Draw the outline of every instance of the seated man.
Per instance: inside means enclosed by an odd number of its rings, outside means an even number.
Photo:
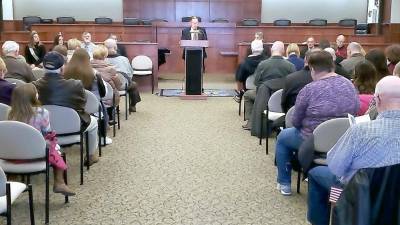
[[[279,78],[283,78],[289,74],[295,72],[296,70],[295,66],[287,60],[283,58],[284,52],[284,45],[282,41],[277,41],[272,44],[271,50],[271,57],[268,59],[263,61],[258,65],[254,74],[255,76],[254,83],[256,87],[259,87],[262,83],[270,80]],[[253,106],[256,96],[256,90],[249,90],[244,93],[245,113],[245,118],[248,124],[241,126],[246,130],[251,130],[251,124],[250,117],[252,113]]]
[[[315,47],[315,41],[314,37],[309,37],[308,39],[307,37],[306,43],[305,41],[306,45],[306,46],[302,48],[301,52],[300,53],[300,57],[303,58],[305,57],[306,52],[310,51],[311,50]]]
[[[36,80],[36,79],[33,74],[31,67],[20,59],[19,50],[19,46],[16,42],[12,41],[5,41],[2,47],[2,50],[4,55],[3,59],[6,65],[8,71],[5,76],[7,78],[12,78],[16,79],[21,80],[28,83],[33,81]]]
[[[0,103],[2,103],[10,106],[12,93],[16,85],[11,83],[6,80],[4,80],[4,76],[7,71],[7,70],[6,66],[4,62],[0,57]]]
[[[235,99],[235,101],[239,102],[246,89],[245,83],[246,83],[247,78],[255,72],[255,70],[260,62],[266,59],[266,57],[262,54],[264,50],[263,46],[263,42],[260,40],[254,40],[251,44],[251,48],[252,54],[247,57],[244,62],[240,64],[236,72],[236,76],[235,77],[237,85],[237,94],[234,99]]]
[[[308,210],[308,220],[314,225],[329,225],[329,211],[328,200],[331,186],[340,183],[344,186],[360,168],[376,168],[400,164],[400,148],[399,144],[400,138],[397,134],[400,132],[400,78],[395,76],[388,76],[383,78],[377,83],[375,91],[375,97],[377,109],[379,113],[377,119],[372,121],[356,124],[349,128],[332,149],[328,152],[327,159],[328,166],[321,166],[313,168],[309,173]]]
[[[347,56],[348,58],[343,60],[340,64],[345,70],[348,74],[352,75],[354,72],[355,65],[365,59],[365,55],[364,57],[363,52],[362,46],[359,43],[355,42],[351,42],[347,47]]]
[[[337,56],[336,62],[339,63],[343,60],[347,58],[347,48],[345,44],[346,39],[344,35],[338,35],[336,40],[337,50],[335,52],[336,58]]]
[[[141,101],[141,98],[138,91],[136,82],[132,81],[133,75],[133,69],[127,57],[122,56],[117,53],[117,44],[115,40],[113,39],[107,39],[104,43],[108,51],[108,56],[107,54],[106,62],[114,66],[117,72],[121,73],[126,79],[129,84],[128,91],[130,104],[129,109],[130,112],[136,112],[136,104]]]
[[[64,63],[65,61],[63,56],[57,52],[51,51],[44,56],[43,63],[43,67],[45,71],[44,77],[33,83],[37,87],[40,102],[44,105],[57,105],[71,108],[77,111],[81,119],[81,130],[87,131],[89,135],[89,166],[98,161],[98,157],[95,152],[97,147],[98,139],[97,141],[98,126],[96,118],[86,113],[85,110],[86,99],[85,90],[81,81],[72,79],[66,80],[62,77],[64,70]]]
[[[359,99],[357,91],[352,83],[347,79],[335,73],[334,72],[334,65],[332,56],[326,51],[311,52],[308,62],[311,72],[312,82],[308,84],[302,89],[297,96],[295,104],[295,108],[292,119],[292,123],[294,127],[285,129],[277,136],[276,151],[276,159],[278,171],[277,183],[277,187],[282,195],[291,195],[291,172],[292,168],[291,161],[295,152],[297,152],[300,146],[312,133],[315,128],[323,122],[333,118],[345,117],[349,114],[355,115],[359,108]]]
[[[92,35],[88,32],[84,32],[82,35],[82,39],[81,48],[86,50],[88,53],[91,60],[93,57],[93,51],[96,46],[92,41],[91,36]]]

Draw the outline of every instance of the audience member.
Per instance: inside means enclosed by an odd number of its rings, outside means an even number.
[[[88,132],[89,142],[88,140],[89,148],[89,159],[86,163],[92,164],[98,162],[98,157],[95,152],[98,144],[97,136],[98,130],[97,119],[85,112],[86,97],[85,90],[81,81],[71,79],[67,80],[63,78],[65,58],[57,52],[51,51],[45,55],[43,62],[43,66],[46,73],[45,73],[44,77],[34,82],[39,94],[39,99],[42,104],[47,105],[57,105],[71,108],[77,111],[81,119],[81,130]]]
[[[137,88],[137,83],[132,80],[133,76],[133,69],[129,61],[126,57],[118,55],[117,52],[117,45],[114,39],[107,39],[104,43],[108,51],[108,55],[107,56],[106,61],[114,66],[118,73],[122,74],[125,78],[129,85],[128,91],[130,104],[129,111],[132,112],[136,112],[136,104],[141,101],[141,100],[138,89]]]
[[[12,93],[15,87],[15,84],[13,84],[4,79],[4,75],[7,73],[7,69],[5,64],[2,58],[0,58],[0,103],[2,103],[10,106]]]
[[[310,69],[308,65],[308,60],[312,52],[319,51],[321,50],[319,49],[314,48],[313,50],[307,52],[305,56],[304,61],[305,65],[303,69],[290,74],[285,78],[284,86],[282,94],[282,98],[281,103],[282,108],[285,113],[292,107],[295,105],[296,99],[298,94],[303,87],[308,84],[312,82],[312,79]]]
[[[348,113],[355,115],[359,108],[359,101],[357,91],[349,80],[333,72],[334,70],[334,63],[331,55],[325,51],[318,51],[310,54],[308,61],[313,81],[305,86],[299,93],[296,100],[294,113],[292,120],[294,127],[285,129],[277,136],[276,151],[276,159],[278,170],[277,187],[282,195],[291,195],[291,161],[293,156],[305,139],[309,137],[317,126],[323,122],[333,118],[342,117],[346,117]]]
[[[283,58],[284,50],[284,45],[282,41],[277,41],[272,44],[271,50],[271,54],[272,56],[268,59],[261,62],[257,67],[255,72],[255,76],[254,83],[256,87],[260,86],[264,82],[266,82],[273,79],[282,78],[291,73],[297,71],[294,65],[285,59]],[[251,130],[251,125],[250,116],[252,113],[253,106],[256,96],[256,90],[247,90],[244,95],[244,103],[246,108],[245,113],[245,119],[247,120],[247,124],[242,126],[244,130]]]
[[[354,73],[354,68],[357,63],[364,60],[365,58],[363,52],[362,46],[359,43],[355,42],[351,42],[347,47],[347,59],[345,59],[340,63],[347,72],[348,74],[353,75]]]
[[[82,44],[78,39],[74,38],[73,39],[69,39],[67,43],[68,50],[67,55],[68,62],[67,60],[68,63],[72,57],[73,54],[75,50],[80,49]]]
[[[394,44],[389,46],[385,49],[385,53],[389,64],[388,63],[389,74],[393,74],[393,71],[395,66],[399,61],[400,63],[400,44]]]
[[[348,73],[337,61],[337,57],[335,53],[335,50],[332,48],[326,48],[322,50],[329,52],[331,55],[334,61],[335,67],[335,73],[336,73],[345,77],[349,79],[351,79],[351,77]]]
[[[255,32],[255,39],[253,40],[259,40],[263,42],[263,32],[257,31],[259,32]]]
[[[393,74],[393,75],[398,76],[400,77],[400,62],[398,63],[397,63],[394,69]]]
[[[344,35],[338,35],[336,41],[337,48],[335,54],[336,54],[338,63],[340,63],[342,61],[347,58],[347,46],[346,48],[345,43],[346,39]]]
[[[311,37],[307,38],[307,39],[305,43],[306,43],[306,47],[303,47],[300,54],[300,57],[303,58],[305,57],[305,53],[310,50],[314,48],[315,46],[315,41],[314,37]]]
[[[67,166],[56,147],[55,139],[55,133],[52,133],[50,122],[49,113],[46,109],[41,107],[38,98],[38,94],[34,84],[28,83],[15,88],[13,92],[12,99],[11,109],[9,113],[9,120],[13,120],[29,124],[30,125],[42,133],[42,134],[48,142],[49,160],[50,165],[53,167],[54,175],[54,181],[53,192],[62,194],[68,196],[76,195],[67,185],[64,181],[63,172],[67,170]]]
[[[117,44],[117,53],[122,56],[127,57],[128,57],[127,54],[125,46],[118,43],[118,39],[117,35],[114,34],[110,34],[108,38],[111,39],[115,40],[115,41]]]
[[[354,72],[354,78],[353,82],[355,86],[359,93],[360,103],[360,108],[357,115],[364,115],[368,109],[369,106],[373,98],[374,89],[376,84],[379,80],[377,72],[373,64],[367,60],[363,60],[356,65]]]
[[[286,54],[287,58],[288,61],[295,65],[296,70],[298,71],[304,68],[304,60],[298,56],[300,56],[300,51],[298,46],[296,43],[292,43],[290,44],[289,44],[286,50]]]
[[[42,67],[42,62],[43,58],[46,53],[46,51],[45,46],[41,43],[40,38],[37,32],[36,31],[32,31],[30,35],[30,40],[28,44],[25,49],[25,57],[28,64],[32,66],[37,66]]]
[[[264,50],[263,47],[263,42],[260,40],[256,40],[252,41],[251,46],[252,54],[247,57],[244,62],[240,64],[236,72],[235,80],[236,78],[237,90],[236,88],[237,93],[234,98],[238,103],[246,90],[246,81],[249,76],[253,74],[254,74],[255,70],[260,62],[266,59],[266,57],[262,54]]]
[[[387,60],[383,50],[377,49],[372,49],[365,55],[365,59],[366,59],[372,63],[375,67],[377,71],[379,78],[380,79],[388,75],[391,75],[389,72],[387,64]]]
[[[61,32],[60,32],[54,37],[53,44],[53,49],[54,51],[54,47],[59,46],[65,46],[66,42],[65,44],[63,36]]]
[[[68,51],[66,46],[64,45],[58,45],[54,47],[53,50],[54,51],[60,53],[63,57],[64,55],[65,62],[69,61],[68,60]]]
[[[319,42],[318,47],[321,49],[330,48],[331,46],[330,42],[326,39],[321,39]]]
[[[6,41],[2,46],[3,56],[4,63],[5,63],[7,68],[7,72],[5,76],[7,78],[12,78],[16,79],[21,80],[28,83],[33,81],[37,79],[33,75],[31,67],[19,59],[18,58],[20,57],[19,52],[19,46],[16,42],[12,41]]]
[[[92,42],[91,35],[89,32],[84,32],[82,35],[82,39],[83,41],[81,45],[81,48],[86,50],[88,53],[90,57],[90,59],[92,59],[93,53],[93,51],[96,45]]]
[[[399,138],[397,134],[400,132],[400,78],[395,76],[386,76],[377,83],[375,91],[375,97],[379,114],[376,120],[368,122],[356,124],[350,127],[331,150],[328,152],[327,159],[328,166],[321,166],[313,168],[309,173],[308,208],[308,220],[314,225],[329,225],[329,211],[328,200],[331,187],[335,185],[345,186],[352,177],[359,169],[368,168],[375,168],[395,165],[400,163],[400,155]]]

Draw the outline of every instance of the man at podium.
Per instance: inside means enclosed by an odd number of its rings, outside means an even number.
[[[182,31],[181,40],[207,40],[207,34],[205,29],[201,27],[199,27],[199,21],[197,17],[192,17],[190,23],[191,27],[185,28]],[[207,56],[207,55],[204,48],[204,58],[208,57]],[[185,52],[183,52],[183,54],[182,58],[185,59]]]

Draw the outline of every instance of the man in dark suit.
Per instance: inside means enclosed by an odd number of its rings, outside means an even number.
[[[191,22],[190,20],[191,27],[185,28],[182,31],[181,40],[207,40],[207,34],[205,29],[201,27],[198,26],[199,24],[198,18],[196,17],[192,17]],[[207,56],[207,55],[204,49],[204,58],[208,57]],[[185,56],[185,52],[183,52],[183,55],[182,57],[184,60]]]

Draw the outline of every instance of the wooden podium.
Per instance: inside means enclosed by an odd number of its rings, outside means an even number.
[[[204,60],[204,48],[209,46],[208,40],[180,40],[180,47],[184,48],[185,60],[185,96],[202,96],[203,88],[203,72],[204,64],[203,66]]]

